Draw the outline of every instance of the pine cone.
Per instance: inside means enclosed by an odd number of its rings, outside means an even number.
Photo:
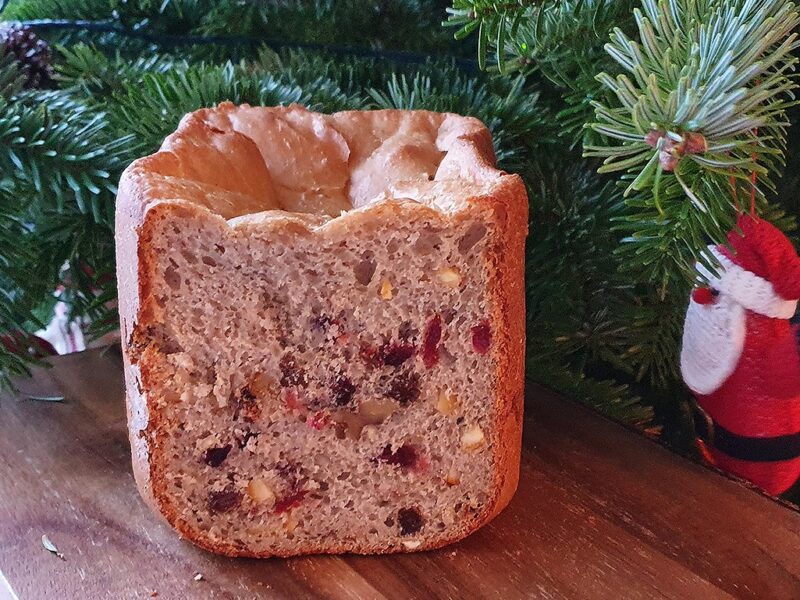
[[[25,77],[24,87],[31,89],[48,87],[52,82],[51,52],[48,44],[37,36],[32,29],[18,24],[7,23],[9,24],[0,24],[0,54],[11,55]]]

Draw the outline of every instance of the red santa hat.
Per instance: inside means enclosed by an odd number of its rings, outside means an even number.
[[[775,293],[783,300],[800,300],[800,258],[789,240],[778,228],[766,221],[750,215],[742,214],[737,221],[737,230],[730,231],[728,241],[733,250],[724,246],[719,246],[717,250],[734,264],[772,284]]]

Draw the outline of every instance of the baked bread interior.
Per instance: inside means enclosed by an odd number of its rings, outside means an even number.
[[[343,552],[376,553],[429,549],[460,539],[491,519],[510,501],[518,481],[522,409],[524,328],[523,256],[528,204],[520,178],[496,170],[489,131],[476,119],[421,111],[368,111],[318,115],[298,106],[267,108],[224,104],[187,115],[157,153],[134,162],[121,177],[117,209],[117,259],[130,432],[135,476],[143,496],[182,535],[210,551],[241,557]]]

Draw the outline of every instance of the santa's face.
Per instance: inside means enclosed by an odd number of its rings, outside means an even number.
[[[712,276],[707,278],[707,285],[695,289],[692,293],[685,321],[681,355],[681,370],[685,382],[696,394],[707,395],[719,388],[735,369],[743,348],[745,335],[745,310],[732,294],[724,292],[723,281],[727,274],[721,273],[719,278]]]
[[[708,247],[719,263],[717,272],[713,273],[698,263],[697,269],[704,283],[692,292],[685,322],[681,355],[681,370],[685,382],[696,394],[707,395],[719,388],[735,369],[744,346],[746,310],[773,318],[791,319],[797,307],[797,302],[784,300],[775,292],[771,283],[737,265],[716,247]]]

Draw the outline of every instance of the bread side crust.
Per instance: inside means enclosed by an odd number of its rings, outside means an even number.
[[[234,556],[287,556],[315,553],[367,553],[399,551],[393,547],[378,548],[354,542],[332,548],[306,547],[280,553],[255,553],[229,543],[211,541],[181,519],[168,494],[164,477],[165,463],[159,452],[159,434],[165,423],[158,392],[168,389],[168,369],[157,347],[145,344],[148,327],[163,322],[163,316],[151,293],[157,257],[153,255],[151,241],[156,227],[162,220],[210,220],[228,228],[228,223],[220,216],[181,197],[181,190],[157,190],[147,186],[147,158],[134,162],[124,174],[119,189],[116,226],[118,274],[130,437],[134,474],[139,488],[147,503],[184,537],[212,552]],[[309,216],[309,228],[348,226],[348,219],[381,218],[388,211],[410,212],[405,217],[435,216],[451,224],[478,216],[493,221],[493,241],[487,253],[488,290],[493,306],[493,351],[497,359],[494,436],[494,490],[484,510],[465,523],[449,537],[423,542],[417,551],[441,547],[466,537],[496,516],[510,502],[518,483],[522,425],[524,354],[524,241],[527,229],[527,200],[524,186],[519,178],[496,171],[490,136],[486,128],[475,128],[475,119],[463,119],[470,125],[451,147],[448,155],[452,164],[443,167],[459,171],[458,176],[480,179],[497,178],[492,194],[468,200],[467,207],[449,216],[417,203],[387,202],[359,209],[321,225]],[[243,223],[241,227],[296,230],[305,220],[296,214],[275,215],[261,223]]]

